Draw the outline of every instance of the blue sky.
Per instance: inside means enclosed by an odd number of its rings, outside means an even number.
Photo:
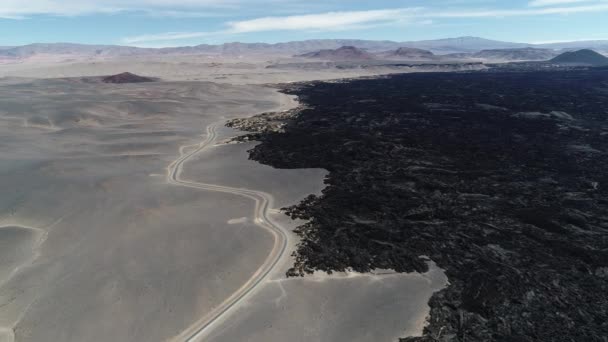
[[[211,44],[236,41],[249,42],[274,42],[309,39],[334,38],[384,39],[399,41],[430,39],[461,36],[479,36],[492,39],[522,42],[542,42],[608,39],[608,0],[513,0],[509,1],[487,0],[291,0],[0,0],[0,45],[8,46],[40,42],[70,42],[96,44],[117,44],[154,47],[192,45],[207,43]]]

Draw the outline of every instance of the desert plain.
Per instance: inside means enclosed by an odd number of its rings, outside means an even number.
[[[285,272],[292,264],[291,254],[298,239],[291,232],[298,224],[279,211],[282,207],[295,204],[308,195],[321,193],[326,170],[314,169],[279,170],[248,160],[247,152],[255,143],[226,143],[240,132],[224,127],[226,120],[266,112],[287,110],[298,105],[297,99],[280,93],[268,84],[323,79],[338,79],[394,72],[390,69],[309,71],[268,68],[265,60],[211,62],[186,59],[77,62],[0,66],[0,305],[0,341],[288,341],[362,341],[393,340],[422,333],[431,295],[448,284],[444,273],[434,265],[427,274],[401,274],[380,270],[371,274],[315,274],[300,278],[286,278]],[[132,84],[104,84],[99,77],[124,71],[159,78],[156,82]],[[259,218],[254,196],[259,193],[269,197],[268,218]],[[182,186],[171,181],[171,165],[181,158],[179,177],[183,184],[205,184],[204,188]],[[268,262],[278,243],[285,245],[269,268]],[[279,229],[285,236],[281,242],[263,224]],[[210,140],[208,128],[213,125],[217,131]],[[236,292],[240,298],[225,305]]]

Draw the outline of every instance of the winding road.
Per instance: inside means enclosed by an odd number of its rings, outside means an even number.
[[[270,194],[254,190],[194,182],[182,179],[181,175],[185,163],[191,158],[213,145],[217,137],[216,130],[219,123],[208,125],[206,138],[199,145],[181,146],[179,158],[168,166],[167,180],[171,184],[195,189],[233,194],[251,199],[255,202],[254,221],[256,225],[272,233],[274,238],[273,248],[264,262],[256,271],[251,278],[218,306],[171,341],[186,341],[190,342],[201,341],[213,325],[219,321],[231,310],[238,306],[264,282],[286,254],[288,242],[288,236],[286,230],[271,220],[268,215],[273,203],[273,198]]]

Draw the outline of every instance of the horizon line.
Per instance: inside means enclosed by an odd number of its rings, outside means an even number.
[[[206,43],[187,45],[154,46],[102,43],[98,44],[73,42],[67,41],[45,42],[36,42],[18,45],[12,45],[0,46],[0,48],[14,48],[35,45],[57,45],[64,44],[90,46],[101,46],[124,47],[144,49],[166,49],[205,46],[221,46],[233,44],[239,44],[248,45],[255,44],[276,45],[303,42],[318,41],[351,41],[374,42],[403,43],[411,43],[430,42],[444,40],[471,39],[477,39],[502,43],[528,45],[539,45],[564,44],[571,43],[599,42],[608,41],[608,39],[584,39],[562,40],[553,40],[530,42],[508,41],[488,38],[477,36],[459,36],[457,37],[449,37],[428,39],[401,41],[386,39],[368,39],[346,38],[302,39],[304,40],[291,40],[275,42],[267,42],[259,41],[255,42],[233,41],[214,44]]]

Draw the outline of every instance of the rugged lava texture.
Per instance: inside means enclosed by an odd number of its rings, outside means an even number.
[[[430,322],[424,337],[404,339],[408,341],[603,341],[608,337],[608,88],[608,69],[588,70],[543,72],[408,74],[379,79],[288,86],[284,91],[298,95],[307,107],[287,121],[279,133],[268,130],[256,136],[263,142],[250,151],[253,159],[281,168],[320,167],[330,171],[322,197],[312,196],[287,211],[292,217],[311,220],[297,230],[302,239],[296,254],[297,260],[290,276],[318,270],[339,271],[349,268],[364,272],[376,268],[391,268],[402,272],[426,271],[423,254],[445,269],[452,285],[432,297]]]
[[[228,127],[240,129],[258,133],[279,132],[283,132],[283,127],[299,112],[304,108],[299,106],[298,108],[289,110],[284,112],[271,112],[262,114],[247,118],[238,118],[230,120],[226,125]],[[250,135],[240,136],[235,138],[236,141],[244,141],[251,137],[258,137],[253,134],[248,134]]]

